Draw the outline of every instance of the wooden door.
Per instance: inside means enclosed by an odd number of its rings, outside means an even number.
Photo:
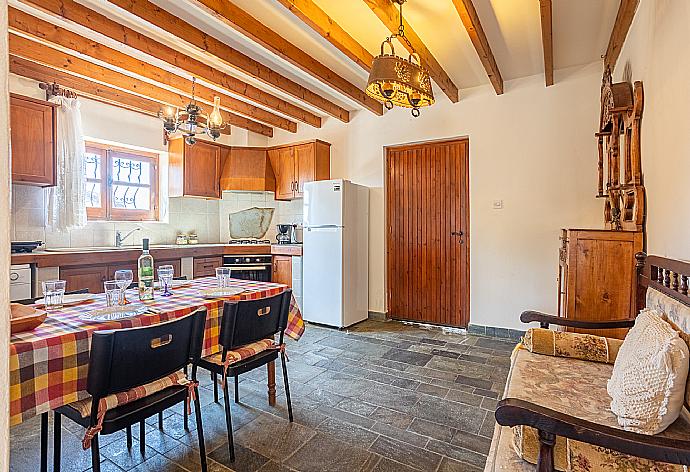
[[[184,185],[185,195],[203,197],[216,198],[220,198],[220,174],[221,150],[219,146],[212,143],[204,142],[199,140],[194,145],[190,146],[185,144],[184,157]]]
[[[31,98],[12,95],[10,105],[11,144],[12,156],[12,182],[43,186],[52,186],[56,184],[56,170],[55,166],[56,152],[55,121],[55,108],[52,104]]]
[[[469,322],[469,225],[468,140],[453,140],[387,148],[386,163],[387,253],[387,287],[389,316],[392,318],[444,325],[466,327]]]
[[[272,282],[280,284],[284,284],[290,287],[292,286],[292,256],[285,256],[277,255],[273,257],[273,265]]]
[[[310,182],[316,180],[316,154],[315,143],[307,143],[294,147],[295,177],[295,197],[299,198],[303,197],[304,188],[303,187],[306,182]]]
[[[290,200],[294,198],[295,182],[295,167],[292,147],[278,148],[275,155],[276,169],[276,187],[275,198],[278,200]]]
[[[66,281],[66,290],[69,291],[88,289],[90,293],[100,293],[104,292],[104,288],[103,283],[108,279],[108,266],[83,266],[81,267],[68,267],[60,269],[60,278]]]

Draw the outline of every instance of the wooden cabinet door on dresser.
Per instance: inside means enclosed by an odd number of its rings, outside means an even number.
[[[221,156],[221,149],[220,145],[199,140],[193,145],[186,144],[182,138],[171,139],[168,146],[169,158],[169,193],[170,197],[191,196],[209,198],[220,198]]]
[[[273,255],[273,265],[272,282],[292,286],[292,256]]]
[[[43,186],[55,186],[56,179],[56,105],[42,100],[11,94],[10,103],[10,123],[11,131],[12,179],[13,183]]]
[[[630,318],[636,316],[637,275],[635,254],[643,250],[643,232],[568,229],[562,231],[562,244],[559,257],[559,316],[571,319],[585,321],[601,321]],[[628,329],[600,330],[595,331],[578,329],[568,329],[577,332],[589,332],[602,336],[623,338]]]
[[[102,293],[104,289],[103,283],[109,279],[109,267],[104,265],[100,266],[85,266],[60,268],[60,278],[66,281],[66,291],[71,291],[84,289],[88,289],[90,293]]]

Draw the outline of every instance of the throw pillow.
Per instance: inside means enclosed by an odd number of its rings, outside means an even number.
[[[607,390],[612,399],[611,410],[617,417],[619,425],[625,430],[652,435],[662,432],[678,418],[684,402],[685,388],[688,374],[689,352],[688,347],[678,334],[662,317],[656,310],[645,309],[640,312],[633,327],[627,335],[616,358],[611,378],[607,385]]]

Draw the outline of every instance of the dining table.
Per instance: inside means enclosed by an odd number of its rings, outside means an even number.
[[[84,317],[93,310],[106,308],[105,295],[97,294],[90,302],[69,306],[49,312],[45,321],[32,331],[13,334],[10,341],[10,424],[15,425],[28,419],[89,396],[86,390],[90,345],[94,331],[148,326],[182,317],[201,307],[207,307],[207,316],[204,340],[203,355],[208,356],[220,352],[219,337],[224,302],[230,300],[250,300],[274,296],[288,289],[287,285],[276,283],[231,279],[230,286],[245,289],[241,293],[225,298],[205,298],[203,291],[217,287],[217,279],[209,277],[191,280],[182,285],[173,287],[171,296],[162,297],[161,292],[156,291],[154,300],[145,303],[139,302],[136,289],[127,290],[127,297],[133,305],[145,305],[146,312],[133,317],[114,321],[91,321]],[[286,335],[295,340],[301,337],[305,328],[300,310],[293,295],[290,305]],[[275,364],[271,362],[268,366],[268,399],[270,405],[275,405]]]

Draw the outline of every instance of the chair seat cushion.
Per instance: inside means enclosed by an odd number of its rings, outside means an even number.
[[[245,345],[234,350],[228,350],[225,364],[230,365],[236,363],[272,348],[275,348],[275,343],[273,339],[264,339],[259,341]],[[206,357],[202,360],[221,366],[224,365],[222,358],[222,352],[220,352]]]

